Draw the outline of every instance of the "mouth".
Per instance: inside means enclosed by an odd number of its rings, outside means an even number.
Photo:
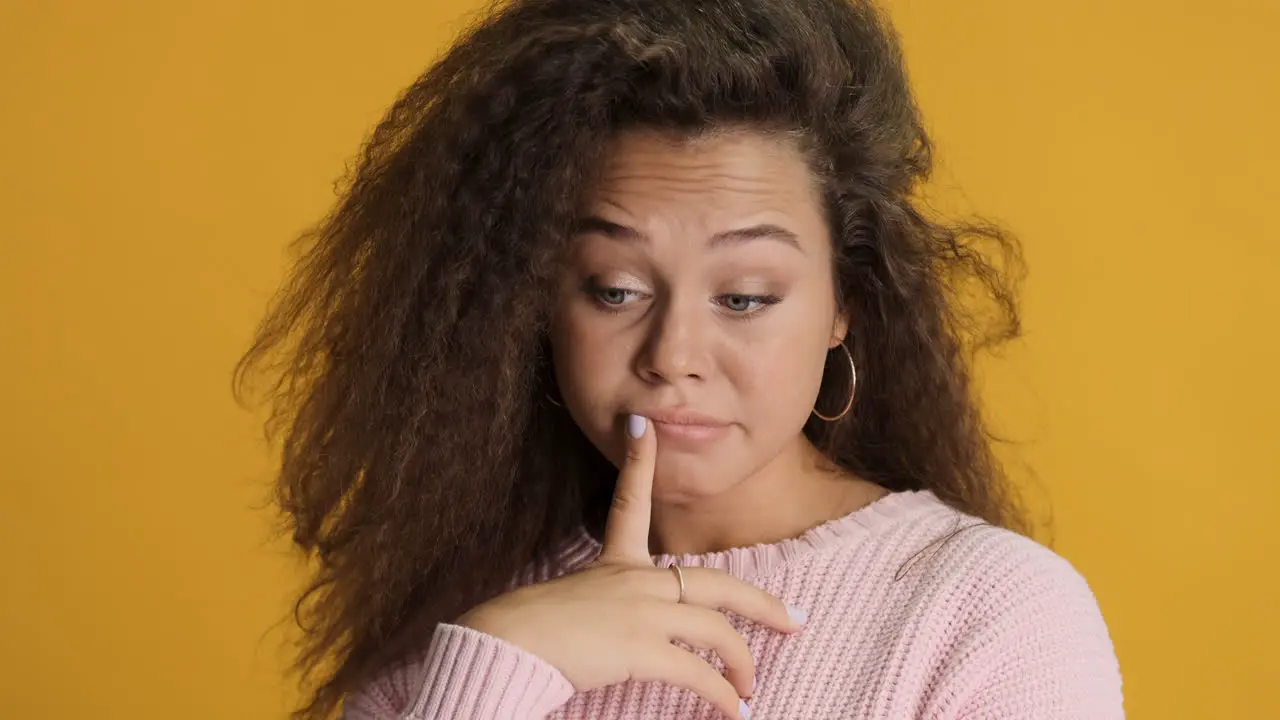
[[[731,424],[718,418],[689,410],[675,408],[671,409],[657,409],[646,411],[637,411],[652,422],[660,440],[674,441],[680,444],[701,444],[721,438],[729,431]]]

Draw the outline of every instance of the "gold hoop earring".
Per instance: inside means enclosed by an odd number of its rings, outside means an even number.
[[[844,343],[840,343],[840,347],[846,355],[850,369],[849,392],[849,397],[842,411],[836,415],[832,416],[826,416],[819,412],[816,407],[811,412],[820,419],[827,422],[834,422],[840,420],[848,414],[853,405],[857,381],[857,372],[851,352]]]

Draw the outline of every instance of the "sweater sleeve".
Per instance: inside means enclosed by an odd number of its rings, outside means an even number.
[[[420,662],[395,671],[371,683],[345,701],[344,720],[451,720],[458,717],[479,720],[541,720],[570,699],[575,689],[558,670],[535,655],[487,634],[455,625],[441,624],[436,628],[424,659]]]
[[[1026,543],[1001,569],[986,577],[982,594],[988,595],[958,653],[957,671],[947,679],[958,701],[956,720],[1116,720],[1124,718],[1121,678],[1114,648],[1094,596],[1084,579],[1066,561],[1046,549]]]

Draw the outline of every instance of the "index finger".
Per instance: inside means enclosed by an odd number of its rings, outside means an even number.
[[[601,559],[608,561],[620,561],[648,564],[652,562],[649,552],[649,539],[653,483],[656,459],[656,434],[647,418],[637,415],[630,415],[625,426],[626,455],[619,474],[605,529]]]

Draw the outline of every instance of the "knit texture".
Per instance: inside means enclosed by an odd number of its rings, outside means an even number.
[[[757,662],[757,687],[750,704],[752,720],[1027,719],[1046,720],[1123,718],[1121,680],[1112,644],[1094,597],[1083,578],[1063,559],[1031,540],[954,511],[928,492],[897,493],[784,542],[699,555],[656,556],[655,565],[719,567],[810,613],[806,629],[788,637],[730,614]],[[722,717],[714,707],[688,691],[667,684],[630,682],[579,694],[558,670],[528,652],[473,630],[442,623],[421,658],[389,673],[346,701],[347,720],[556,720],[672,718],[710,720]],[[584,532],[550,566],[533,568],[523,582],[536,582],[578,569],[598,556],[600,544]],[[721,669],[713,654],[701,655]]]

